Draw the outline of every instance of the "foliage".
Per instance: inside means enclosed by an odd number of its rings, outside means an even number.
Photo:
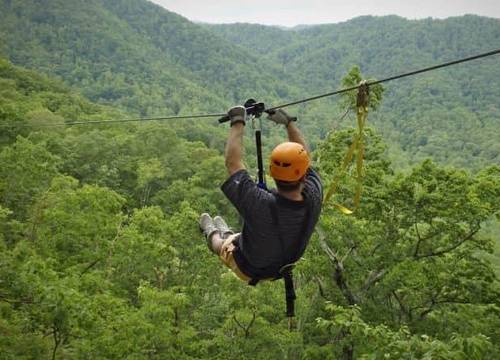
[[[455,76],[436,73],[432,82],[423,78],[388,90],[380,104],[380,93],[373,92],[379,112],[370,112],[369,121],[378,131],[366,127],[362,202],[356,214],[346,217],[327,204],[307,252],[294,273],[298,297],[296,331],[287,331],[282,283],[264,282],[255,288],[243,286],[208,250],[196,224],[201,211],[222,215],[237,229],[238,216],[218,188],[227,176],[223,168],[223,131],[207,123],[195,122],[49,127],[65,121],[118,119],[138,114],[202,112],[230,101],[240,101],[254,91],[272,102],[295,96],[299,88],[310,93],[328,89],[350,69],[354,85],[361,79],[360,71],[376,74],[464,54],[466,45],[494,42],[498,33],[497,20],[472,17],[411,22],[392,17],[356,19],[349,23],[290,31],[245,25],[226,26],[225,35],[212,35],[212,26],[200,26],[143,1],[45,2],[13,0],[0,2],[2,50],[12,61],[58,77],[98,102],[116,105],[123,110],[92,103],[61,82],[0,60],[0,355],[6,359],[65,358],[242,359],[388,359],[492,359],[500,357],[500,288],[492,263],[500,198],[500,170],[496,163],[496,68],[486,62],[466,75],[467,67]],[[327,187],[338,173],[346,150],[352,142],[354,130],[329,131],[345,126],[331,114],[338,112],[350,119],[344,108],[325,101],[299,110],[302,127],[313,140],[313,157]],[[355,190],[354,166],[344,173],[335,201],[349,204]],[[281,140],[284,135],[264,122],[264,134],[270,145]],[[245,144],[248,165],[253,164],[251,137]],[[246,48],[231,45],[219,36],[246,43]],[[466,166],[474,171],[442,166],[445,162]],[[464,42],[463,28],[477,28]],[[248,53],[248,43],[262,56]],[[439,161],[417,161],[431,155]],[[466,155],[454,153],[455,149],[468,150]],[[397,159],[387,157],[387,147]]]
[[[495,339],[496,331],[489,321],[483,323],[468,319],[468,326],[464,327],[465,314],[475,314],[476,318],[489,318],[489,314],[498,312],[499,287],[491,265],[479,253],[492,251],[492,239],[481,236],[479,229],[492,215],[499,213],[500,173],[498,167],[490,167],[473,176],[462,170],[441,168],[430,161],[423,162],[409,173],[391,176],[392,171],[381,158],[383,154],[373,138],[368,142],[362,206],[353,216],[342,216],[330,205],[326,203],[318,230],[318,242],[311,247],[319,263],[310,276],[317,281],[328,300],[348,308],[356,305],[362,322],[375,327],[382,325],[391,333],[406,326],[410,337],[420,333],[447,342],[483,334],[484,338],[463,340],[467,342],[478,343],[482,351],[488,347],[482,345],[487,338]],[[340,165],[339,149],[349,136],[349,132],[333,134],[317,151],[321,173],[327,178],[332,176]],[[363,325],[360,330],[338,329],[337,339],[342,342],[344,357],[351,352],[370,354],[373,344],[365,351],[362,343]],[[485,355],[473,355],[477,358],[493,357],[497,352],[491,345]],[[340,202],[352,192],[347,181],[345,192],[336,195]],[[424,357],[428,349],[416,351],[415,356]],[[468,358],[466,352],[459,356],[454,358]],[[453,353],[445,345],[443,351]],[[499,319],[494,317],[491,323],[497,323]],[[476,352],[471,344],[469,351]],[[389,346],[381,346],[385,352]]]
[[[335,348],[341,348],[348,351],[356,346],[359,359],[432,359],[484,359],[493,345],[486,336],[480,335],[464,338],[457,334],[453,334],[449,343],[438,340],[426,335],[412,335],[409,329],[404,326],[396,331],[390,329],[384,325],[373,326],[363,321],[359,307],[355,306],[345,308],[328,303],[327,310],[332,318],[327,320],[319,317],[318,322],[319,326],[329,332],[333,331],[332,337],[336,339],[335,347],[329,346],[334,354],[339,351]]]
[[[365,79],[361,73],[359,66],[354,66],[342,80],[342,88],[348,88],[357,86],[364,80],[368,82],[374,81],[374,79]],[[381,104],[382,96],[384,89],[381,84],[376,84],[369,87],[368,99],[367,100],[369,110],[376,110]],[[353,92],[344,93],[343,96],[344,98],[343,107],[347,108],[351,110],[356,110],[356,103],[357,93],[353,91]]]

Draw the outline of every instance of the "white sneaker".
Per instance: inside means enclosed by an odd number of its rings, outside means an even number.
[[[218,230],[214,224],[214,223],[211,217],[208,213],[202,213],[199,220],[199,225],[200,229],[208,240],[212,234]]]
[[[220,233],[223,238],[227,238],[227,236],[234,234],[234,233],[229,227],[222,217],[218,216],[217,216],[213,218],[213,223],[217,229]]]

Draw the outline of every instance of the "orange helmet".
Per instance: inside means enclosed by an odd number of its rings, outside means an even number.
[[[270,175],[276,180],[291,182],[300,180],[305,174],[310,164],[309,156],[304,148],[301,144],[293,142],[285,142],[275,147],[271,154],[270,163]]]

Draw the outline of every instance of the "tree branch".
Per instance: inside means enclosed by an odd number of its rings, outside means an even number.
[[[54,324],[53,328],[53,332],[52,332],[54,340],[54,346],[52,354],[52,360],[55,360],[56,356],[56,353],[61,341],[57,327]]]
[[[413,256],[413,257],[417,257],[419,252],[420,245],[422,241],[418,227],[418,225],[417,221],[414,223],[414,227],[416,231],[418,241],[417,242]]]
[[[319,293],[322,298],[326,300],[329,300],[326,295],[324,289],[321,279],[317,277],[314,277],[314,280],[317,282],[318,286]]]
[[[250,329],[255,321],[256,317],[256,313],[254,311],[252,314],[252,319],[247,326],[242,325],[237,319],[235,314],[234,316],[233,314],[233,319],[240,328],[244,331],[245,337],[246,338],[248,338],[250,333]]]
[[[18,299],[20,300],[10,299],[5,296],[6,295],[0,294],[0,301],[2,301],[11,304],[33,304],[33,300],[31,299]]]
[[[367,292],[373,285],[384,277],[387,272],[386,269],[382,269],[378,271],[371,271],[365,281],[363,288],[363,292]]]
[[[426,310],[422,311],[419,315],[419,320],[423,320],[425,316],[427,316],[430,312],[434,311],[437,305],[446,304],[459,304],[466,305],[471,304],[473,303],[467,300],[441,300],[439,301],[434,301]]]
[[[344,262],[355,248],[356,246],[354,245],[350,247],[346,253],[342,258],[339,262],[343,264]]]
[[[342,293],[349,304],[352,305],[358,303],[358,300],[353,293],[349,287],[344,277],[344,270],[343,261],[339,260],[337,255],[328,245],[324,240],[320,238],[320,245],[334,265],[334,272],[333,277],[336,284]],[[350,249],[344,258],[351,252],[353,248]]]
[[[407,316],[410,321],[411,321],[411,311],[407,308],[403,302],[403,299],[400,298],[395,290],[394,291],[393,289],[392,294],[396,300],[400,308],[401,312]]]
[[[473,230],[467,235],[456,243],[449,247],[438,251],[427,253],[429,254],[423,254],[414,256],[415,259],[419,260],[424,258],[443,255],[444,254],[453,251],[464,243],[469,240],[480,230],[480,226],[478,225],[476,226],[478,227]]]
[[[372,250],[370,252],[370,256],[374,256],[377,250],[381,247],[382,247],[382,243],[378,243],[378,244],[374,246]]]
[[[89,265],[84,269],[80,275],[80,277],[81,277],[92,268],[99,263],[102,259],[103,258],[99,258],[95,260]]]
[[[339,119],[336,123],[333,124],[332,129],[334,132],[340,124],[349,113],[350,113],[351,109],[349,106],[346,111],[344,113]]]

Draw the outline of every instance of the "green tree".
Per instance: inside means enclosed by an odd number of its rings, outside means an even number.
[[[456,334],[465,338],[480,334],[490,337],[495,334],[491,323],[483,324],[474,320],[498,308],[498,285],[490,264],[479,254],[492,251],[491,239],[484,238],[479,233],[481,226],[500,210],[498,205],[500,173],[498,167],[489,168],[474,176],[460,170],[441,168],[428,160],[407,173],[393,177],[374,138],[367,143],[365,191],[359,212],[352,216],[339,215],[327,203],[318,230],[319,244],[313,247],[313,253],[318,257],[319,266],[313,270],[316,280],[328,299],[346,307],[359,306],[361,320],[371,326],[386,324],[397,330],[407,325],[411,334],[426,334],[447,342]],[[345,142],[346,132],[336,133],[317,150],[320,159],[338,159],[339,149]],[[343,355],[350,359],[363,340],[349,330],[339,329],[338,341],[343,340]],[[331,177],[339,163],[320,161],[322,176]],[[450,320],[450,314],[461,313],[461,319]],[[467,316],[472,325],[464,329],[463,322]],[[497,354],[497,348],[487,354]]]
[[[48,189],[50,182],[54,176],[58,175],[58,167],[60,163],[60,158],[48,152],[43,144],[35,144],[23,137],[19,137],[13,145],[8,147],[4,147],[0,153],[0,161],[2,165],[0,169],[0,199],[2,205],[12,210],[16,219],[24,220],[26,215],[25,209],[32,204],[33,198],[37,195]]]

